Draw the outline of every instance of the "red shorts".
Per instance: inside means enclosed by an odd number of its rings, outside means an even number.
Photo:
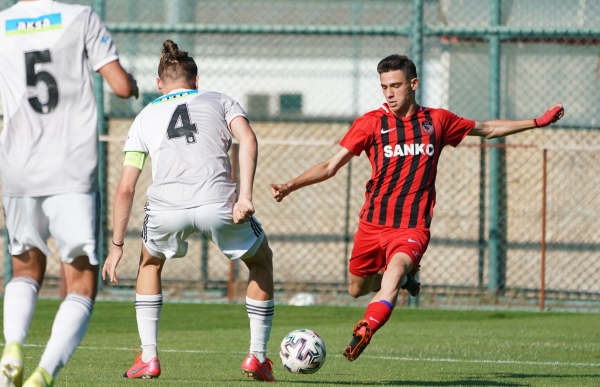
[[[351,274],[360,277],[366,277],[374,275],[380,270],[384,270],[391,259],[396,253],[405,253],[413,260],[413,271],[417,268],[423,255],[427,249],[430,238],[430,234],[429,229],[423,228],[416,228],[404,229],[382,226],[366,222],[360,221],[358,229],[354,237],[354,245],[349,263],[349,270]]]

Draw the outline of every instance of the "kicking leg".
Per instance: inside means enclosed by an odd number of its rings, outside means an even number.
[[[142,346],[142,353],[137,356],[133,365],[123,376],[127,378],[155,378],[161,375],[160,363],[158,359],[157,346],[158,326],[163,302],[161,280],[161,273],[165,260],[152,256],[142,243],[142,249],[136,287],[136,298],[135,303],[137,324]]]
[[[344,355],[348,360],[352,361],[359,357],[359,356],[369,343],[372,335],[386,323],[390,317],[397,300],[400,289],[405,283],[407,279],[406,275],[412,270],[413,263],[410,257],[403,253],[397,253],[391,259],[383,275],[380,289],[366,309],[363,320],[359,321],[354,327],[352,340],[346,349]]]
[[[23,374],[23,353],[22,349],[35,308],[39,289],[43,281],[46,268],[46,257],[37,247],[12,257],[13,277],[10,282],[6,285],[4,299],[4,336],[6,345],[0,363],[0,387],[21,387]]]
[[[70,264],[63,263],[67,286],[67,296],[61,304],[54,321],[50,338],[42,356],[38,367],[27,381],[24,386],[51,386],[59,370],[64,367],[85,335],[93,308],[93,304],[97,290],[98,265],[91,265],[87,256],[80,256]]]
[[[251,257],[243,260],[249,270],[249,281],[247,290],[246,303],[247,311],[250,322],[251,337],[249,354],[242,364],[242,372],[255,379],[270,382],[274,382],[270,359],[266,358],[266,346],[270,336],[274,311],[274,297],[272,252],[265,237],[256,253]]]

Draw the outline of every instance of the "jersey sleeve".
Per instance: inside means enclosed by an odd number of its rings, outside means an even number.
[[[98,15],[90,9],[85,28],[85,46],[88,58],[94,71],[97,71],[107,64],[118,59],[118,54],[112,38],[107,28]]]
[[[223,105],[225,117],[229,129],[231,129],[231,122],[237,117],[241,116],[247,119],[247,115],[239,103],[230,97],[222,93],[221,97],[221,101]]]
[[[475,126],[475,121],[458,116],[451,112],[440,108],[441,117],[440,118],[444,135],[444,143],[453,147],[458,146],[462,141]]]
[[[359,156],[372,142],[374,130],[374,125],[373,120],[364,116],[355,120],[353,124],[346,134],[342,139],[339,144],[357,156]]]
[[[136,152],[140,152],[148,154],[149,152],[147,147],[141,138],[142,120],[140,113],[136,118],[132,124],[128,133],[126,142],[124,147],[123,152],[128,152],[132,151]]]

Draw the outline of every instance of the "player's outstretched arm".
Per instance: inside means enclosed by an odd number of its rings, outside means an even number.
[[[340,168],[346,164],[355,155],[347,149],[342,147],[333,157],[312,167],[297,177],[284,184],[280,184],[270,183],[272,196],[277,202],[281,202],[285,196],[289,195],[292,192],[303,187],[324,181],[334,176]]]
[[[489,139],[507,136],[534,128],[545,127],[561,119],[565,113],[562,104],[556,104],[549,107],[543,115],[538,118],[523,120],[493,120],[481,122],[476,122],[475,126],[469,133],[469,135],[483,137]]]
[[[137,99],[139,96],[139,92],[136,81],[132,74],[126,72],[120,64],[119,60],[115,60],[101,67],[98,71],[103,77],[117,96],[123,98],[135,97]]]
[[[240,145],[239,152],[239,166],[240,170],[239,183],[239,196],[233,210],[233,219],[234,223],[243,223],[249,221],[255,211],[252,201],[254,179],[257,161],[258,146],[255,134],[245,117],[240,116],[233,119],[230,124],[232,133],[238,141]]]
[[[116,274],[116,269],[123,255],[123,246],[126,234],[126,230],[130,217],[135,191],[135,187],[140,176],[141,170],[135,167],[126,165],[122,170],[121,180],[118,185],[115,193],[114,202],[113,219],[114,223],[111,250],[105,261],[102,271],[102,277],[105,281],[108,274],[110,281],[119,284]]]

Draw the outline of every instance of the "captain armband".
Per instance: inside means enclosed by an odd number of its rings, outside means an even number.
[[[144,165],[147,157],[147,154],[142,152],[132,151],[129,151],[125,152],[125,157],[124,161],[123,166],[132,166],[137,168],[141,170],[143,170]]]

